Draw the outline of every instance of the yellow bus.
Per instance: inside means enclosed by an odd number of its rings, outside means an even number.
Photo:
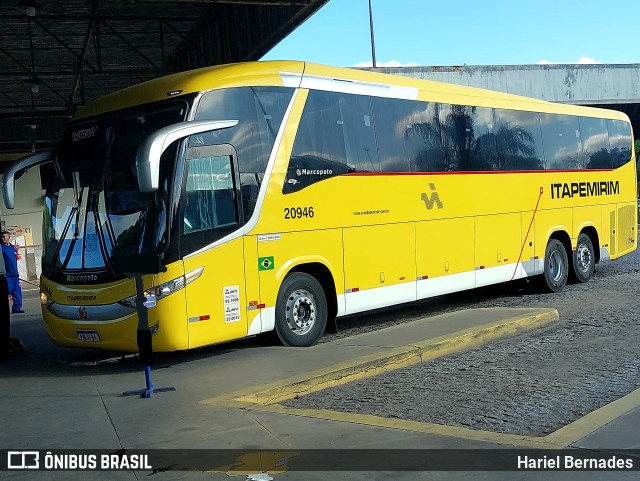
[[[227,65],[180,73],[140,84],[97,100],[76,112],[54,154],[45,200],[44,256],[41,283],[42,310],[49,336],[60,345],[136,351],[135,285],[111,262],[114,254],[158,254],[167,271],[143,277],[145,295],[154,301],[148,313],[154,351],[184,350],[274,331],[286,346],[312,346],[337,317],[453,292],[530,277],[548,291],[559,291],[567,281],[588,282],[598,262],[622,256],[636,249],[637,187],[632,132],[628,118],[620,112],[553,103],[480,89],[301,62],[278,61]]]

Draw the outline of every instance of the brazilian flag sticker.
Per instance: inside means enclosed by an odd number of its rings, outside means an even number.
[[[260,257],[258,260],[258,265],[259,271],[273,270],[274,268],[274,259],[273,255],[268,257]]]

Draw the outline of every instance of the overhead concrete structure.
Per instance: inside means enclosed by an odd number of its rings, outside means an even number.
[[[396,67],[369,69],[381,72],[494,90],[551,101],[608,108],[625,112],[631,118],[636,138],[640,137],[640,64],[546,64],[542,65],[473,66]]]
[[[183,70],[234,62],[257,60],[325,4],[329,0],[1,0],[0,5],[0,159],[18,158],[26,152],[53,147],[60,137],[67,120],[78,108],[93,99],[140,82]]]

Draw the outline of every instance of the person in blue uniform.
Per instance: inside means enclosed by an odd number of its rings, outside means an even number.
[[[4,256],[0,256],[0,261],[0,362],[10,360],[10,320],[8,296],[8,291],[5,273]]]
[[[17,263],[18,257],[18,252],[15,246],[10,243],[10,233],[6,231],[2,231],[2,250],[6,273],[6,277],[8,288],[8,292],[11,296],[13,300],[13,303],[11,311],[13,314],[18,313],[23,313],[22,306],[22,294]]]

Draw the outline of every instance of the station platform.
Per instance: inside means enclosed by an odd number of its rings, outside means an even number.
[[[55,346],[46,338],[36,298],[25,300],[25,313],[13,318],[12,332],[23,340],[27,353],[0,365],[1,386],[0,409],[4,416],[0,437],[0,449],[52,450],[56,449],[137,450],[211,450],[222,449],[291,451],[321,449],[482,449],[527,448],[557,449],[565,447],[639,449],[640,437],[634,427],[640,420],[640,393],[636,392],[543,438],[487,433],[448,426],[428,425],[335,412],[289,409],[282,401],[395,369],[473,348],[550,325],[558,320],[557,309],[509,308],[470,309],[432,317],[305,348],[279,347],[249,340],[190,351],[157,355],[152,374],[155,387],[174,386],[175,392],[155,393],[148,399],[122,396],[122,392],[144,387],[144,374],[137,358],[92,350],[67,349]],[[61,479],[132,479],[153,474],[155,479],[226,479],[230,473],[212,466],[201,471],[175,471],[168,465],[150,472],[111,472],[55,473]],[[366,473],[303,473],[272,467],[260,476],[246,479],[386,479]],[[473,477],[477,479],[514,479],[497,473],[485,472]],[[31,472],[28,479],[59,479],[46,472]],[[565,473],[564,479],[589,479],[590,473]],[[609,479],[635,479],[632,473],[610,473]],[[442,473],[441,479],[465,479],[462,473]],[[2,479],[19,479],[27,473],[5,472]],[[393,479],[416,479],[415,473],[399,472]],[[519,473],[518,479],[533,479],[545,473]]]

